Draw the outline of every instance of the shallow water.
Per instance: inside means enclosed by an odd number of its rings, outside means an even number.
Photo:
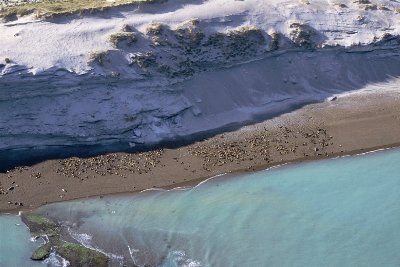
[[[113,254],[116,266],[123,256],[128,264],[135,260],[136,264],[155,266],[400,266],[400,250],[400,150],[396,149],[364,155],[285,166],[251,174],[240,175],[229,179],[219,178],[210,180],[190,190],[152,191],[134,195],[98,198],[54,204],[43,207],[40,211],[53,218],[64,222],[73,236],[85,244]],[[4,217],[0,217],[0,223],[3,224]],[[19,242],[25,239],[22,235]]]
[[[34,250],[40,243],[39,241],[35,242],[30,242],[30,236],[29,229],[23,224],[18,216],[10,215],[0,215],[0,266],[10,267],[25,266],[44,266],[40,263],[34,262],[30,260],[30,256]]]

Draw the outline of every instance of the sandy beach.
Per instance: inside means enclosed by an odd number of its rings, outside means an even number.
[[[50,160],[28,167],[21,166],[0,175],[0,212],[16,212],[23,209],[31,209],[48,203],[109,194],[136,192],[151,188],[170,188],[182,186],[192,186],[206,179],[219,174],[260,170],[283,163],[330,158],[344,155],[355,154],[383,148],[395,147],[400,144],[400,94],[394,91],[380,93],[372,92],[354,93],[337,97],[330,101],[309,105],[297,110],[257,124],[243,127],[237,131],[220,134],[194,144],[174,149],[165,149],[131,154],[123,153],[115,153],[89,158],[71,158],[59,160]]]

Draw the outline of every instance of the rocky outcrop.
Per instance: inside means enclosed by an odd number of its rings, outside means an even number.
[[[48,242],[42,245],[34,251],[31,257],[32,260],[40,261],[44,260],[50,256],[51,250],[51,244],[52,243]]]
[[[53,222],[49,219],[39,214],[30,212],[28,213],[22,213],[21,218],[24,223],[28,226],[33,237],[37,238],[42,237],[47,241],[32,253],[31,259],[39,261],[43,260],[49,257],[52,250],[64,259],[68,260],[71,266],[101,267],[108,267],[108,257],[103,253],[90,249],[79,244],[65,241],[61,234],[61,226]]]

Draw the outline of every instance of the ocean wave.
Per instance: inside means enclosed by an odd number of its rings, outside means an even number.
[[[49,257],[43,261],[43,264],[47,266],[54,267],[65,267],[70,266],[70,262],[67,260],[61,257],[57,254],[55,252],[51,252]]]
[[[200,261],[195,260],[188,258],[185,251],[178,250],[180,251],[172,251],[168,253],[164,262],[160,265],[157,267],[199,267],[203,266]]]

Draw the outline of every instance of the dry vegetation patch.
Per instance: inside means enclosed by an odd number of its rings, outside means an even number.
[[[137,39],[134,33],[132,32],[117,32],[119,33],[114,33],[110,35],[109,40],[112,44],[113,46],[117,48],[122,42],[124,42],[128,45],[130,45],[136,41]]]
[[[166,26],[158,22],[152,22],[150,25],[149,24],[145,30],[145,34],[150,35],[158,35],[162,33],[165,27]]]
[[[116,0],[112,1],[102,0],[42,0],[44,1],[32,2],[20,2],[19,4],[11,5],[7,5],[0,9],[0,17],[7,21],[15,19],[19,16],[22,16],[34,13],[40,18],[46,18],[61,15],[79,13],[98,11],[115,6],[119,6],[142,3],[149,3],[164,2],[168,0]]]
[[[91,52],[88,54],[89,62],[95,62],[99,64],[99,65],[103,65],[109,52],[110,51],[98,51],[94,52]]]

